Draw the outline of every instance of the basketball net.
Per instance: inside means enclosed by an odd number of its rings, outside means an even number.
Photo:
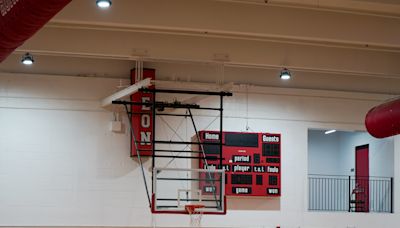
[[[190,205],[185,205],[185,209],[188,214],[189,214],[190,218],[190,226],[193,227],[200,227],[201,225],[201,220],[203,215],[203,211],[197,209],[202,208],[206,207],[203,205],[197,205],[194,204]]]

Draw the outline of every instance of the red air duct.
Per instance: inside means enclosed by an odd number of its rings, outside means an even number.
[[[23,44],[28,39],[32,36],[52,18],[56,14],[72,0],[0,0],[0,63],[17,48]]]
[[[384,103],[373,108],[367,113],[365,120],[365,125],[369,133],[373,136],[377,138],[383,138],[392,136],[400,134],[400,98],[395,100]]]

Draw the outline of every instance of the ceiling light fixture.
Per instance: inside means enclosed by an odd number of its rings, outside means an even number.
[[[325,131],[326,136],[328,134],[330,134],[336,132],[336,130],[334,129],[330,130]]]
[[[286,68],[284,68],[280,73],[280,78],[283,80],[289,80],[291,78],[291,74],[289,70]]]
[[[111,0],[96,0],[96,3],[99,8],[104,8],[102,9],[108,8],[110,7],[112,3]]]
[[[32,65],[34,62],[33,56],[29,53],[28,52],[22,57],[21,62],[25,65]]]

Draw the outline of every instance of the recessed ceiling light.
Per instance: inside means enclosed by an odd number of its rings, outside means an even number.
[[[280,78],[283,80],[287,80],[291,79],[291,75],[290,71],[286,68],[284,68],[280,73]]]
[[[336,130],[334,129],[330,130],[325,131],[325,134],[330,134],[336,132]]]
[[[110,7],[112,3],[111,0],[96,0],[96,3],[98,7],[103,8],[103,9],[108,8]]]
[[[25,65],[32,65],[34,62],[33,56],[29,53],[27,53],[22,57],[21,62]]]

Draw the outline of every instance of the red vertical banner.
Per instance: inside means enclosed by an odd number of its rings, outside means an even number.
[[[141,156],[152,156],[152,147],[151,140],[154,133],[153,130],[153,118],[151,106],[143,105],[132,105],[131,108],[132,115],[131,120],[134,138],[132,134],[131,141],[131,156],[137,156],[139,151]],[[134,102],[147,103],[152,104],[154,98],[152,93],[138,92],[131,95],[131,101]],[[155,69],[143,69],[143,79],[150,78],[155,81]],[[136,83],[136,69],[131,69],[131,84]],[[154,89],[154,86],[150,86],[149,89]],[[137,143],[136,146],[134,139],[136,139]]]

